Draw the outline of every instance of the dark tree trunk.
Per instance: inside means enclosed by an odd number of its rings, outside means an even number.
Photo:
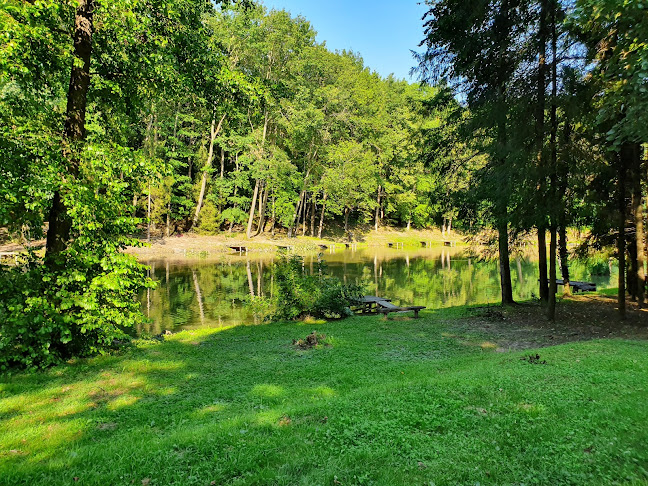
[[[307,190],[303,189],[300,194],[300,197],[297,205],[295,211],[292,224],[288,231],[288,237],[296,236],[296,230],[299,224],[299,220],[301,212],[302,205],[305,201],[305,195]]]
[[[77,178],[79,171],[79,156],[80,144],[85,138],[85,122],[87,102],[87,95],[90,82],[90,68],[92,47],[94,0],[80,0],[75,17],[75,28],[73,36],[74,48],[71,73],[67,97],[66,119],[63,140],[63,147],[64,157],[67,161],[66,173],[62,174],[63,179],[70,183]],[[56,261],[59,254],[66,249],[70,238],[71,222],[61,193],[58,189],[54,195],[48,219],[49,223],[47,235],[45,261],[52,268],[62,263]]]
[[[555,320],[556,296],[557,287],[556,280],[556,268],[557,238],[557,231],[555,226],[550,229],[550,243],[549,266],[549,297],[547,309],[547,318],[552,321]]]
[[[508,225],[505,221],[498,226],[499,261],[501,285],[502,304],[513,304],[514,302],[512,294],[512,285],[510,271],[510,259],[508,241]]]
[[[644,202],[642,188],[643,174],[641,156],[641,146],[638,144],[632,144],[632,149],[631,153],[632,157],[632,214],[635,224],[635,236],[632,251],[633,256],[632,261],[632,276],[628,281],[632,283],[634,299],[642,306],[644,302],[645,292],[644,257],[644,241],[643,206]]]
[[[638,274],[638,267],[636,249],[636,242],[634,234],[631,233],[626,235],[627,260],[626,267],[626,290],[632,301],[637,302],[638,287],[636,279],[636,275]]]
[[[562,210],[562,206],[563,196],[557,192],[557,135],[558,131],[557,112],[557,37],[556,14],[557,4],[553,0],[551,3],[551,47],[552,51],[551,80],[552,86],[550,114],[550,164],[549,211],[551,224],[550,229],[551,233],[550,240],[549,271],[549,296],[547,312],[547,316],[550,321],[555,320],[556,297],[556,291],[557,287],[556,280],[557,222],[558,209]]]
[[[559,162],[559,186],[558,191],[563,199],[563,205],[559,209],[559,252],[561,268],[561,275],[564,282],[563,289],[565,295],[571,295],[570,278],[568,263],[569,258],[567,237],[568,215],[566,206],[568,185],[569,172],[571,133],[572,132],[571,121],[567,118],[564,123],[563,136],[563,148]]]
[[[538,37],[538,51],[539,55],[538,70],[538,77],[536,87],[536,123],[535,130],[538,167],[538,181],[537,194],[540,202],[545,197],[546,187],[546,167],[544,151],[545,132],[546,78],[546,46],[548,34],[547,23],[548,0],[540,0],[540,17]],[[549,288],[547,268],[546,232],[547,228],[545,222],[546,214],[538,214],[538,221],[537,228],[538,232],[539,280],[539,295],[542,303],[546,304],[549,299]],[[540,211],[547,207],[543,204],[535,204]]]
[[[539,296],[542,304],[546,304],[549,299],[549,280],[547,266],[546,230],[545,226],[542,224],[538,226],[538,240],[539,272]]]
[[[345,208],[344,225],[344,229],[346,234],[348,234],[348,223],[350,212],[351,212],[349,208]]]
[[[561,274],[564,284],[563,286],[565,295],[571,295],[570,282],[570,277],[568,265],[568,260],[569,258],[567,244],[567,234],[565,222],[565,218],[563,217],[559,231],[559,251],[561,270]]]
[[[625,275],[626,271],[626,241],[625,237],[626,213],[626,168],[627,146],[623,146],[617,157],[617,193],[618,229],[617,242],[618,264],[618,306],[619,318],[623,321],[625,318],[626,304],[625,300],[626,296]]]
[[[495,202],[497,223],[500,276],[502,303],[504,305],[513,304],[512,287],[510,269],[510,257],[508,235],[508,224],[509,220],[508,207],[508,187],[510,184],[507,171],[505,169],[507,159],[505,154],[507,149],[507,131],[506,98],[503,86],[502,86],[499,93],[500,117],[498,124],[498,142],[500,153],[497,161],[498,167],[506,179],[504,179],[504,186],[497,196]]]
[[[306,236],[306,226],[309,216],[310,218],[310,213],[311,207],[312,205],[305,201],[303,212],[302,225],[302,236]]]

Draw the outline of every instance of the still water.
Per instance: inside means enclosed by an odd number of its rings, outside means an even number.
[[[396,305],[424,305],[431,309],[469,304],[497,303],[500,297],[498,261],[484,261],[471,258],[454,248],[433,248],[417,250],[389,249],[346,250],[326,251],[320,254],[327,264],[327,272],[347,283],[363,284],[369,294],[391,298]],[[150,275],[158,284],[157,288],[146,292],[141,298],[144,312],[151,322],[139,331],[154,334],[203,327],[218,327],[254,322],[254,318],[245,304],[250,295],[273,296],[274,283],[271,271],[274,255],[247,255],[231,255],[218,260],[153,260],[144,262],[151,266]],[[537,294],[538,262],[525,258],[518,258],[510,261],[515,299],[524,300],[532,298]],[[570,263],[571,279],[595,282],[600,290],[616,283],[616,269],[611,267],[608,275],[595,275],[599,272],[578,261]],[[316,266],[318,255],[312,254],[304,257],[304,265],[311,270]]]

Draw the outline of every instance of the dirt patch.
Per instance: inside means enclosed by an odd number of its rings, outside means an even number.
[[[316,333],[315,330],[304,339],[297,339],[293,340],[292,345],[300,349],[311,349],[318,345],[330,345],[326,341],[326,335]]]
[[[550,323],[545,316],[545,309],[538,304],[522,304],[505,308],[491,306],[473,309],[474,316],[453,323],[453,330],[459,333],[477,333],[497,345],[497,350],[501,352],[545,347],[570,342],[609,338],[648,340],[648,309],[641,309],[636,303],[628,302],[625,321],[619,321],[616,298],[597,295],[581,295],[566,298],[556,306],[556,320]]]

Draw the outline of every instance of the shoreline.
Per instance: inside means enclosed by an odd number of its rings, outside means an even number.
[[[304,236],[290,237],[264,234],[248,239],[244,233],[209,235],[188,234],[152,239],[150,243],[143,240],[145,247],[129,247],[125,252],[147,260],[159,257],[175,257],[182,259],[218,257],[232,254],[232,247],[245,247],[244,254],[249,253],[275,253],[282,247],[292,247],[299,253],[315,252],[330,249],[347,248],[347,243],[357,250],[372,248],[389,248],[390,243],[404,249],[422,249],[424,242],[427,248],[449,245],[468,248],[463,235],[455,232],[445,237],[437,230],[416,230],[402,231],[386,229],[362,235],[357,241],[348,242],[341,238],[319,238]]]

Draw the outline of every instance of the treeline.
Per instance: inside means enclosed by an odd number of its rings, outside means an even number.
[[[210,233],[239,229],[253,237],[265,231],[322,236],[323,229],[334,219],[348,232],[352,222],[370,223],[377,228],[386,221],[392,224],[424,227],[452,216],[446,190],[433,167],[421,158],[419,147],[431,123],[439,121],[452,98],[443,100],[443,108],[429,106],[440,101],[438,89],[426,88],[389,77],[385,79],[364,66],[362,59],[352,52],[333,52],[315,41],[315,32],[307,20],[257,5],[241,4],[204,11],[200,28],[186,46],[191,72],[179,65],[171,86],[145,103],[141,113],[142,154],[151,166],[150,176],[133,190],[135,213],[149,220],[155,233],[167,235],[192,230]]]
[[[646,143],[648,139],[648,8],[640,1],[575,0],[503,0],[468,4],[457,0],[429,0],[425,23],[424,51],[418,56],[420,77],[436,83],[446,78],[468,109],[458,131],[467,144],[488,158],[474,176],[476,198],[466,202],[498,231],[502,303],[513,302],[509,263],[510,249],[516,235],[533,230],[538,233],[540,297],[547,305],[549,319],[555,316],[556,269],[560,267],[564,281],[569,281],[566,229],[571,226],[585,227],[591,231],[586,248],[615,247],[619,265],[619,314],[624,317],[626,291],[641,304],[645,301],[645,249]]]

